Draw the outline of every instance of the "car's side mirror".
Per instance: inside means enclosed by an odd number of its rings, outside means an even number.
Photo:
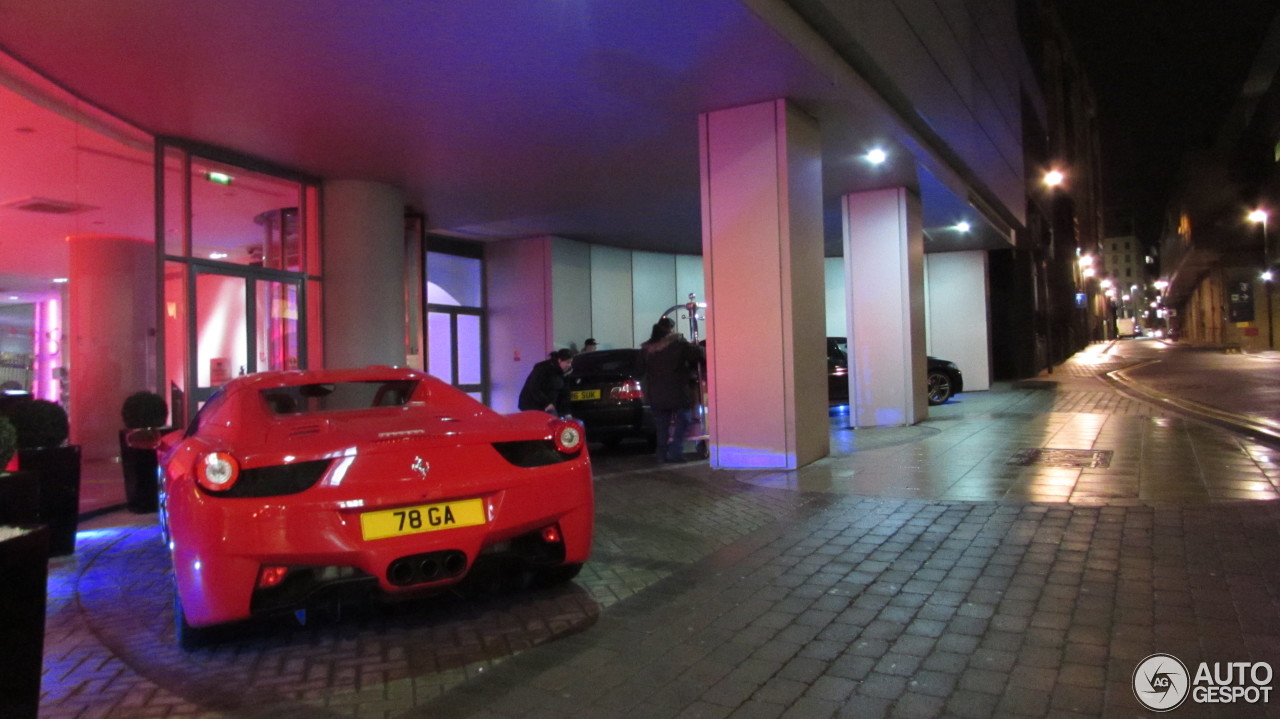
[[[137,449],[145,449],[154,450],[158,448],[164,433],[162,430],[154,428],[143,428],[128,431],[125,436],[125,442],[127,446]]]

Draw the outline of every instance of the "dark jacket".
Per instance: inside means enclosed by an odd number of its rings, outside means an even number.
[[[704,360],[703,350],[689,342],[682,335],[671,333],[659,339],[647,341],[641,345],[641,364],[644,374],[644,390],[646,399],[651,407],[658,410],[693,408],[697,403],[697,365]]]
[[[519,410],[545,410],[548,405],[554,405],[556,415],[568,415],[570,410],[569,395],[564,373],[561,369],[557,359],[551,358],[535,364],[527,378],[519,395],[518,406]]]

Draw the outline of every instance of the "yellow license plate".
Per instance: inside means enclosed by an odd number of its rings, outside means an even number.
[[[597,389],[585,390],[572,391],[570,394],[571,401],[597,400],[601,398],[601,391]]]
[[[365,541],[463,527],[481,525],[487,521],[482,499],[470,499],[458,501],[363,513],[360,517],[362,536]]]

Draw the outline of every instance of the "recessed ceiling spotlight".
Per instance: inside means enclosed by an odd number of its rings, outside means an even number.
[[[971,227],[970,223],[966,221],[961,221],[954,224],[954,229],[962,233],[966,233],[970,231]]]
[[[62,277],[57,277],[52,279],[53,284],[64,284],[68,282],[68,278]]]
[[[866,153],[865,158],[868,162],[874,165],[878,165],[884,163],[887,159],[887,154],[883,149],[875,148]]]

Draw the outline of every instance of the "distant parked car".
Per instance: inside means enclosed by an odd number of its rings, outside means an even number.
[[[612,446],[627,438],[640,438],[653,442],[655,435],[654,422],[643,395],[640,349],[626,349],[598,350],[575,355],[568,379],[572,416],[584,424],[587,440]]]
[[[930,405],[941,405],[948,401],[955,395],[963,391],[963,375],[958,366],[953,362],[933,357],[927,357],[927,387],[928,401]],[[843,337],[827,337],[828,382],[829,400],[832,404],[841,404],[848,401],[848,379],[847,339]]]

